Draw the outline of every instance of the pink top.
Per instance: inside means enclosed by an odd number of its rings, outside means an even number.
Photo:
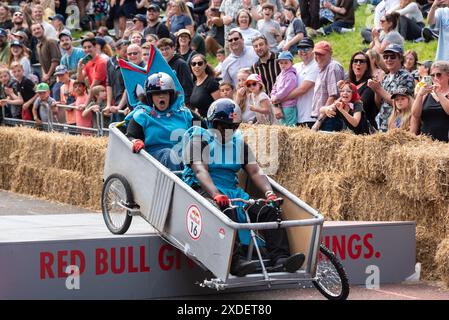
[[[83,110],[75,110],[76,124],[76,126],[83,127],[92,128],[93,126],[92,122],[93,116],[92,112],[91,112],[85,117],[82,116]],[[76,98],[75,104],[76,106],[85,105],[87,101],[88,96],[87,93],[84,95]]]

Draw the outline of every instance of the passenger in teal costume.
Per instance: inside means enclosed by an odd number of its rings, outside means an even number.
[[[133,143],[133,152],[137,153],[144,148],[147,152],[172,171],[181,170],[183,167],[181,157],[181,148],[176,148],[186,130],[192,126],[192,114],[188,108],[178,103],[173,79],[167,74],[163,72],[158,72],[148,77],[145,83],[145,94],[141,101],[134,110],[127,126],[127,136]]]
[[[247,222],[243,209],[231,210],[224,210],[229,207],[231,198],[238,198],[249,199],[249,195],[242,189],[238,187],[238,172],[243,168],[254,183],[266,195],[266,205],[253,205],[248,211],[250,218],[252,222],[261,222],[276,221],[278,217],[275,209],[271,206],[277,198],[273,191],[267,178],[259,167],[251,150],[244,141],[241,132],[237,130],[241,120],[241,111],[239,106],[233,101],[229,99],[219,99],[211,104],[207,114],[208,130],[196,126],[192,127],[185,133],[183,141],[183,159],[185,166],[183,173],[183,180],[204,197],[213,199],[219,208],[234,221]],[[264,231],[266,248],[271,262],[271,270],[294,272],[302,266],[305,258],[304,254],[300,253],[289,256],[289,250],[288,241],[285,229],[274,229]],[[239,232],[239,236],[234,247],[233,259],[231,265],[231,274],[242,276],[255,271],[258,263],[244,260],[241,244],[249,244],[249,231]]]

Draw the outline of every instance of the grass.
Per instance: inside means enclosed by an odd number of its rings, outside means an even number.
[[[327,36],[319,36],[314,39],[315,43],[322,40],[326,40],[332,44],[334,59],[340,62],[346,70],[349,68],[349,64],[352,54],[367,47],[367,45],[362,43],[362,38],[360,33],[363,28],[371,27],[373,24],[374,14],[367,5],[358,6],[355,19],[356,23],[354,32],[345,33],[343,34],[333,33]],[[409,41],[405,41],[404,51],[411,49],[417,52],[419,61],[428,60],[434,60],[437,46],[437,41],[433,41],[429,43],[414,43]],[[218,62],[215,57],[208,55],[207,58],[211,65],[216,66]],[[299,57],[295,57],[295,63],[300,61]]]

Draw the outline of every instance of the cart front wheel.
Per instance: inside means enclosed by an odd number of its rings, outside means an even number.
[[[313,281],[314,286],[329,300],[346,300],[349,293],[349,284],[347,276],[343,266],[337,257],[325,246],[321,243],[320,252],[322,254],[321,259],[317,266],[316,280]]]
[[[103,185],[101,202],[103,217],[107,227],[112,234],[124,234],[128,229],[132,221],[132,217],[129,211],[123,207],[133,203],[132,191],[128,182],[122,175],[114,174],[107,178]]]

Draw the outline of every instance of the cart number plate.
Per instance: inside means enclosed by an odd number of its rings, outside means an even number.
[[[193,240],[196,240],[200,238],[202,229],[202,219],[200,211],[197,206],[193,205],[189,207],[187,214],[187,229],[190,236]]]

